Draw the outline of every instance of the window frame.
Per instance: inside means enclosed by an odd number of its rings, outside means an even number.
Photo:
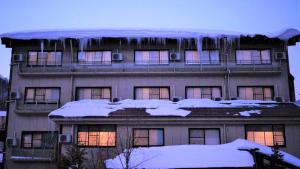
[[[205,134],[206,130],[218,130],[219,136],[219,144],[215,144],[218,145],[222,144],[221,141],[221,132],[220,128],[188,128],[188,144],[195,145],[193,144],[191,144],[191,140],[189,139],[194,138],[203,138],[201,137],[191,137],[191,130],[202,130],[204,131],[204,135],[203,140],[204,138],[204,144],[195,144],[196,145],[207,145],[209,144],[205,144],[206,140],[205,138]]]
[[[110,100],[112,100],[112,87],[110,86],[102,86],[98,87],[92,86],[94,87],[76,87],[75,90],[75,101],[78,101],[79,99],[79,90],[82,89],[103,89],[108,88],[110,91],[110,98],[106,100],[112,101]],[[101,99],[103,99],[102,97]]]
[[[220,97],[223,97],[222,86],[185,86],[185,98],[188,99],[187,97],[188,93],[187,95],[188,88],[210,88],[211,90],[211,97],[212,95],[212,89],[215,88],[219,88],[220,90]],[[213,97],[210,98],[213,99]]]
[[[21,134],[21,145],[20,145],[22,149],[48,149],[46,150],[56,149],[56,148],[58,144],[58,131],[54,131],[54,134],[56,134],[56,138],[54,140],[57,142],[52,146],[54,147],[42,147],[44,146],[38,147],[33,147],[33,135],[36,134],[40,134],[42,135],[41,140],[42,143],[43,139],[43,135],[46,134],[52,134],[52,131],[22,131]],[[24,136],[27,134],[31,134],[31,147],[24,147]]]
[[[25,91],[24,94],[25,92],[24,99],[24,104],[56,104],[60,105],[61,95],[61,87],[25,87]],[[45,98],[43,102],[39,101],[37,102],[35,98],[36,98],[36,89],[45,89],[43,90],[50,89],[58,89],[59,93],[59,100],[58,98],[57,102],[47,102],[46,103]],[[27,95],[28,89],[34,89],[34,101],[28,102],[30,101],[26,101],[26,97]]]
[[[262,88],[263,90],[263,95],[264,101],[270,101],[274,100],[275,93],[274,88],[274,86],[237,86],[237,96],[240,97],[239,87],[240,88],[252,88],[253,90],[254,91],[254,88]],[[271,100],[265,100],[265,97],[264,88],[270,88],[271,90]],[[254,92],[253,93],[253,100],[258,100],[254,98],[255,94],[254,96]]]
[[[273,138],[273,143],[274,145],[272,146],[265,145],[263,146],[273,147],[275,146],[274,142],[275,141],[274,136],[274,126],[278,126],[282,127],[283,131],[282,129],[283,134],[284,144],[282,145],[277,145],[280,147],[286,147],[286,140],[285,125],[283,124],[246,124],[245,126],[244,124],[245,138],[247,140],[248,140],[247,136],[247,132],[250,130],[247,130],[247,127],[250,126],[271,126],[272,130]],[[258,144],[260,143],[255,143]]]
[[[77,63],[79,65],[94,65],[107,66],[111,66],[113,62],[113,50],[77,50],[76,64]],[[79,60],[79,53],[82,52],[107,52],[107,51],[111,52],[111,57],[110,55],[111,60],[109,64],[105,64],[101,63],[102,64],[96,63],[80,63]],[[101,62],[103,62],[102,60]]]
[[[142,50],[144,49],[135,49],[134,52],[134,64],[137,66],[153,66],[166,65],[170,65],[170,50],[168,49],[148,49]],[[152,51],[157,51],[159,54],[159,63],[149,64],[150,63],[144,64],[137,64],[136,59],[136,52],[154,52]],[[160,52],[162,51],[167,51],[168,53],[168,63],[161,63],[160,57],[161,59]]]
[[[196,49],[185,49],[184,52],[184,61],[185,65],[221,65],[221,60],[220,49],[202,49],[202,53],[204,51],[208,51],[209,53],[209,63],[203,63],[203,61],[201,61],[201,55],[199,58],[199,63],[187,63],[187,59],[186,52],[190,51],[194,51],[198,52],[198,50]],[[218,51],[218,54],[219,58],[218,63],[212,63],[213,61],[211,59],[211,51]]]
[[[272,65],[272,49],[270,48],[250,48],[248,49],[235,49],[235,61],[236,65]],[[256,61],[254,60],[252,60],[252,55],[251,58],[251,63],[239,63],[237,59],[237,52],[240,51],[252,51],[254,50],[259,51],[260,57],[260,63],[252,63]],[[270,53],[270,62],[268,63],[263,63],[262,60],[263,62],[262,57],[262,51],[264,50],[268,50]]]
[[[29,67],[60,67],[62,66],[63,56],[64,56],[63,54],[63,50],[43,50],[44,53],[45,52],[57,52],[61,53],[61,59],[59,64],[52,65],[48,65],[47,62],[47,58],[45,62],[47,63],[43,65],[39,65],[38,62],[38,57],[39,59],[38,54],[39,52],[43,52],[39,50],[28,50],[27,53],[26,62],[26,66]],[[37,52],[37,57],[36,64],[29,64],[29,56],[30,58],[29,53],[31,52]]]
[[[154,147],[165,146],[165,133],[164,128],[132,128],[132,146],[135,147]],[[163,138],[163,144],[161,145],[151,145],[149,144],[150,142],[150,138],[149,131],[152,130],[161,130],[163,133],[162,137],[163,136],[162,140]],[[135,143],[135,130],[147,130],[147,133],[148,137],[137,137],[140,138],[148,138],[147,141],[148,139],[148,143],[147,145],[137,145],[133,144]]]
[[[76,137],[76,143],[77,147],[84,148],[113,148],[117,147],[117,141],[118,137],[117,132],[117,125],[113,124],[102,124],[98,125],[79,125],[77,126]],[[89,133],[89,128],[92,127],[99,127],[99,132],[101,128],[101,126],[112,126],[114,129],[115,133],[115,137],[114,146],[97,146],[91,145],[93,146],[87,145],[79,145],[79,137],[78,132],[79,134],[79,128],[82,127],[88,127],[88,131]],[[89,134],[88,136],[88,142],[89,140]]]
[[[156,88],[154,89],[159,88],[157,89],[163,88],[167,88],[169,93],[168,99],[160,98],[158,99],[161,100],[169,100],[171,99],[170,86],[134,86],[134,91],[133,93],[134,97],[133,95],[134,100],[137,100],[136,95],[137,94],[136,89],[141,88],[150,88],[148,89],[152,88]],[[160,89],[159,91],[159,97],[160,95]],[[151,100],[155,100],[153,99],[148,99]],[[146,100],[145,98],[144,100]],[[150,98],[150,95],[149,96]]]

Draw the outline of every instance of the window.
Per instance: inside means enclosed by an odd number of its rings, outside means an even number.
[[[271,64],[271,59],[270,50],[236,50],[236,63],[239,64]]]
[[[113,125],[98,125],[96,126],[79,126],[78,129],[78,136],[77,141],[79,146],[92,147],[111,147],[116,146],[116,127]]]
[[[205,50],[201,52],[201,56],[200,56],[198,51],[196,50],[189,50],[185,51],[185,56],[186,64],[220,64],[219,50]]]
[[[77,100],[90,99],[104,99],[111,100],[111,88],[109,87],[95,87],[91,88],[77,88],[76,91],[76,98]]]
[[[273,87],[238,87],[238,97],[242,99],[249,100],[272,100],[273,96]]]
[[[78,63],[83,64],[92,64],[105,65],[109,65],[111,64],[111,60],[112,52],[110,51],[87,51],[83,52],[79,52],[78,55]]]
[[[62,57],[62,52],[45,52],[29,51],[28,54],[28,61],[27,61],[29,66],[54,66],[61,65]]]
[[[135,99],[142,99],[140,100],[147,99],[156,99],[169,100],[170,98],[170,92],[168,87],[138,87],[136,88],[135,89]]]
[[[25,91],[25,103],[58,103],[60,99],[60,89],[58,88],[26,88]]]
[[[211,99],[221,97],[221,87],[187,87],[186,90],[186,95],[187,99],[200,99],[204,98]]]
[[[133,134],[134,138],[133,142],[134,146],[160,146],[164,145],[164,130],[162,129],[133,129]]]
[[[151,51],[135,51],[135,63],[139,65],[157,64],[169,64],[169,52],[166,50],[156,50]]]
[[[246,125],[246,139],[266,146],[272,146],[276,145],[283,146],[285,145],[284,126],[282,125]]]
[[[55,147],[57,140],[57,132],[39,131],[26,131],[22,132],[22,140],[21,144],[23,148],[35,148],[39,149],[43,148],[47,149],[51,149]]]
[[[196,128],[191,128],[193,129],[189,129],[189,144],[198,144],[213,145],[220,144],[220,130],[218,129],[214,129]]]

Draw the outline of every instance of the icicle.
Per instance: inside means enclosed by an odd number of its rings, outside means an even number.
[[[41,51],[43,54],[44,50],[44,41],[42,39],[40,42]]]
[[[71,38],[70,41],[70,49],[72,61],[73,63],[73,57],[74,59],[73,52],[73,43]]]
[[[66,48],[65,39],[64,40],[63,38],[62,43],[63,46],[64,52]]]
[[[88,39],[84,39],[86,38],[82,39],[79,39],[80,52],[81,51],[82,53],[85,47],[85,50],[88,42]]]
[[[57,44],[55,40],[54,47],[54,52],[56,53],[57,48]]]
[[[202,56],[202,37],[198,37],[200,38],[196,39],[197,47],[198,52],[199,56]]]
[[[213,40],[214,42],[214,46],[217,50],[218,48],[218,38],[216,37],[215,36]]]

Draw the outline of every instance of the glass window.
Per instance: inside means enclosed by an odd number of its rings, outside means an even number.
[[[169,92],[170,92],[168,87],[139,87],[135,88],[135,99],[139,100],[148,99],[160,99],[169,100]]]
[[[271,59],[270,50],[237,50],[236,53],[236,63],[239,64],[269,64],[271,63]]]
[[[26,88],[25,92],[26,94],[25,99],[25,103],[35,102],[38,103],[58,103],[60,99],[60,89],[58,88]]]
[[[245,100],[272,100],[273,96],[273,88],[271,87],[238,87],[238,97]]]
[[[196,128],[192,128],[194,129],[189,129],[189,144],[198,144],[213,145],[220,144],[220,133],[219,129],[214,129]]]
[[[111,98],[111,88],[107,87],[94,87],[92,88],[77,88],[76,91],[76,98],[77,100],[92,99],[105,99],[110,100]]]
[[[116,146],[116,129],[114,125],[99,125],[97,126],[79,126],[78,131],[78,135],[77,142],[78,140],[78,145],[88,147],[90,146],[91,147],[95,146],[106,147]]]
[[[134,129],[133,132],[134,139],[133,142],[134,142],[134,146],[160,146],[164,145],[164,130],[162,129]]]
[[[78,63],[83,64],[93,64],[106,65],[110,65],[111,63],[111,58],[112,54],[111,51],[86,51],[82,52],[79,52],[78,55]]]
[[[135,51],[135,63],[140,65],[157,64],[168,64],[169,62],[169,52],[166,50],[158,50],[156,51]]]
[[[43,148],[50,149],[54,148],[57,142],[57,132],[36,131],[28,132],[26,132],[28,131],[22,133],[22,147],[25,148],[36,148],[38,149]]]
[[[201,99],[203,98],[212,99],[216,98],[221,97],[221,87],[187,87],[186,91],[187,93],[187,99]]]
[[[29,52],[28,53],[28,65],[33,66],[54,66],[61,65],[62,57],[62,52],[43,52],[31,51]]]
[[[246,125],[246,134],[247,140],[248,140],[267,146],[273,146],[276,144],[280,146],[284,146],[285,145],[284,126],[282,125]]]
[[[195,50],[188,50],[186,51],[185,52],[185,56],[186,64],[219,64],[220,62],[219,51],[217,50],[205,50],[200,53],[202,55],[200,56],[199,57],[199,52]]]

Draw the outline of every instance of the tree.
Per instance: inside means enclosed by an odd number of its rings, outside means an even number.
[[[86,160],[84,156],[87,154],[85,149],[79,148],[77,145],[73,144],[72,145],[66,146],[66,150],[65,154],[62,154],[59,164],[59,168],[62,169],[84,169],[83,162]]]

